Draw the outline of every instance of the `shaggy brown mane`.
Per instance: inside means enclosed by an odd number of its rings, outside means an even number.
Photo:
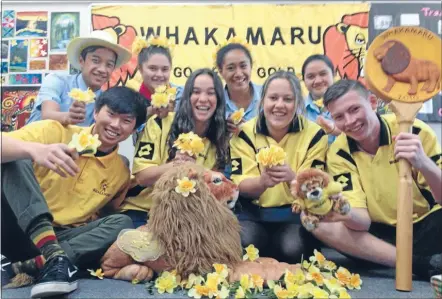
[[[170,266],[184,277],[192,273],[197,274],[204,274],[212,272],[214,263],[221,263],[231,267],[241,260],[242,253],[239,222],[231,210],[214,198],[204,181],[204,169],[192,163],[187,163],[179,167],[174,168],[162,175],[156,183],[152,194],[153,206],[150,211],[148,225],[149,229],[157,238],[166,252]],[[186,176],[196,181],[196,192],[186,197],[176,192],[177,180]],[[219,215],[215,219],[213,215]]]
[[[311,180],[314,177],[322,177],[324,186],[327,186],[329,182],[329,177],[323,174],[325,173],[317,169],[312,168],[304,171],[298,174],[296,178],[296,195],[302,198],[305,198],[305,194],[302,192],[301,188],[303,184],[307,181]]]

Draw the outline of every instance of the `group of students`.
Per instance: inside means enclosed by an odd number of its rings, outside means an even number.
[[[79,270],[94,267],[122,229],[137,227],[148,222],[152,187],[161,175],[181,161],[192,161],[212,171],[223,172],[239,186],[239,203],[234,211],[240,220],[242,245],[254,244],[260,251],[260,256],[270,256],[289,263],[296,263],[318,246],[319,241],[349,256],[388,266],[395,267],[395,237],[398,158],[407,159],[413,166],[413,211],[414,223],[413,272],[425,278],[442,271],[442,225],[441,148],[434,133],[429,126],[417,119],[413,125],[413,133],[400,133],[394,115],[379,116],[375,111],[377,98],[357,81],[343,80],[334,83],[334,66],[325,55],[313,55],[307,59],[302,68],[302,78],[310,94],[303,98],[300,80],[293,73],[280,71],[270,75],[262,87],[251,82],[252,56],[248,46],[239,42],[228,43],[216,52],[217,73],[208,68],[195,70],[182,88],[178,87],[175,105],[165,108],[154,108],[149,104],[156,87],[163,85],[173,86],[169,81],[172,62],[171,50],[165,45],[148,44],[138,52],[138,70],[144,80],[138,92],[125,87],[114,87],[102,92],[101,88],[109,79],[113,70],[126,63],[132,53],[113,42],[102,31],[71,41],[77,47],[68,47],[69,57],[78,63],[82,73],[75,75],[50,75],[45,78],[28,124],[19,130],[2,135],[2,254],[12,261],[5,268],[12,278],[21,272],[39,277],[31,292],[32,298],[71,292],[76,289]],[[290,186],[299,171],[320,166],[343,185],[343,195],[352,205],[351,213],[343,216],[333,212],[327,216],[311,234],[300,225],[300,215],[292,214]],[[67,146],[73,135],[85,129],[100,136],[101,145],[95,155],[81,155]],[[204,141],[204,152],[196,157],[190,157],[177,151],[172,145],[179,135],[192,131]],[[255,158],[259,150],[270,145],[279,145],[287,154],[285,165],[262,168]],[[132,174],[118,151],[118,144],[132,135],[137,136]],[[67,95],[72,88],[92,89],[98,98],[93,104],[75,102]],[[229,116],[242,107],[245,113],[242,121],[236,125]],[[224,87],[218,72],[225,81]]]

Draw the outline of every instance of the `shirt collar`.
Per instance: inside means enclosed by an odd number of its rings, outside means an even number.
[[[380,133],[379,146],[383,146],[392,144],[391,134],[391,130],[387,122],[378,114],[376,114],[378,119],[380,123]],[[347,136],[347,139],[349,147],[351,153],[355,152],[360,151],[359,147],[356,141],[357,140],[352,139],[351,137]]]
[[[139,93],[145,97],[148,101],[151,101],[151,97],[152,95],[149,89],[143,84],[141,84],[139,91]]]
[[[321,113],[321,111],[319,107],[315,104],[310,94],[309,93],[305,100],[305,106],[307,109],[311,109],[317,112],[317,113]]]
[[[85,81],[84,80],[82,73],[80,73],[76,75],[76,83],[79,89],[83,90],[84,91],[88,89],[88,87]],[[94,92],[97,97],[103,92],[101,91],[103,90],[99,89],[98,90]]]
[[[250,110],[248,109],[252,109],[255,107],[255,103],[260,101],[260,94],[259,89],[256,85],[251,82],[250,81],[249,85],[252,91],[252,100],[246,112],[246,113]],[[228,91],[227,85],[225,85],[224,92],[224,93],[226,104],[229,110],[234,111],[238,110],[238,109],[235,104],[231,99],[229,94]]]
[[[294,120],[291,123],[288,130],[288,133],[295,133],[299,132],[304,129],[304,125],[302,117],[296,116]],[[260,119],[262,120],[257,119],[257,122],[255,128],[255,132],[266,136],[270,136],[270,134],[267,127],[265,118],[264,116]],[[260,126],[257,125],[260,120]]]

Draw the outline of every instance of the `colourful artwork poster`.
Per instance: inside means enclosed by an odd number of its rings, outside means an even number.
[[[11,10],[4,10],[2,16],[2,33],[1,37],[3,38],[7,38],[14,37],[15,29],[15,11]]]
[[[6,132],[16,130],[24,126],[34,106],[36,99],[38,93],[39,87],[18,87],[3,87],[1,91],[1,100],[2,104],[1,115],[1,131]]]
[[[42,80],[42,74],[33,74],[25,73],[23,74],[11,74],[9,77],[9,84],[12,85],[22,85],[37,84],[41,84]]]
[[[74,38],[79,36],[80,28],[80,23],[79,12],[52,12],[51,16],[50,47],[51,51],[66,51],[68,43]]]
[[[8,62],[4,61],[2,61],[1,64],[1,73],[2,75],[8,73]]]
[[[47,57],[48,55],[48,43],[47,39],[32,39],[30,43],[30,57],[32,58],[36,58]]]
[[[8,59],[9,55],[9,41],[7,40],[5,41],[1,41],[1,59]]]
[[[10,47],[10,60],[9,71],[12,72],[26,72],[27,70],[28,50],[28,40],[11,40]]]
[[[43,60],[45,59],[41,60],[30,60],[29,66],[29,70],[46,70],[47,60]]]
[[[35,12],[17,12],[16,23],[16,30],[15,35],[18,37],[40,37],[47,36],[47,31],[48,13],[45,11],[37,11]]]
[[[68,60],[67,55],[63,54],[51,54],[49,57],[49,70],[58,70],[67,71],[68,69]]]

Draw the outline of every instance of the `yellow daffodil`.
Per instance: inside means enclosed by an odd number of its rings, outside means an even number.
[[[306,277],[308,281],[314,281],[318,286],[322,286],[324,282],[324,279],[321,273],[319,272],[314,272],[312,273],[308,273]]]
[[[309,258],[310,262],[312,262],[314,265],[315,263],[322,267],[326,261],[326,259],[324,255],[320,252],[315,249],[314,250],[314,256],[312,256]]]
[[[216,273],[209,273],[207,276],[206,284],[205,285],[210,289],[211,293],[216,293],[218,289],[218,286],[221,282],[223,280],[218,273],[214,272]]]
[[[314,102],[320,109],[324,108],[323,99],[321,98],[314,101]]]
[[[337,269],[337,267],[335,263],[331,261],[327,260],[328,261],[325,261],[323,265],[323,269],[330,271],[333,271]]]
[[[156,87],[154,91],[156,92],[154,93],[165,93],[167,90],[167,86],[165,85],[161,85],[157,87]]]
[[[138,55],[141,51],[143,49],[148,47],[148,44],[146,40],[145,39],[137,38],[136,38],[132,45],[132,53],[136,55]]]
[[[153,107],[158,108],[164,108],[168,107],[169,103],[169,99],[167,94],[165,93],[156,93],[152,95],[151,103]]]
[[[74,100],[76,101],[88,103],[93,102],[95,98],[95,95],[93,91],[89,88],[85,91],[81,91],[83,90],[77,88],[73,88],[69,93],[68,95]]]
[[[352,274],[350,278],[350,282],[347,285],[348,288],[351,289],[361,289],[362,281],[359,274]]]
[[[152,36],[147,42],[149,46],[155,46],[164,48],[169,49],[169,52],[172,52],[173,48],[173,45],[167,38],[158,36]]]
[[[311,273],[320,273],[320,269],[314,265],[313,264],[308,268],[308,272]]]
[[[235,298],[238,299],[242,299],[246,297],[245,290],[240,286],[239,286],[235,293]]]
[[[175,87],[172,87],[168,88],[166,92],[168,95],[169,102],[170,101],[175,101],[176,97],[177,88]]]
[[[243,260],[247,260],[254,261],[259,258],[259,250],[252,244],[250,244],[246,249],[245,247],[246,253],[243,257]]]
[[[305,259],[302,263],[302,268],[308,270],[310,266],[310,263],[306,260]]]
[[[230,293],[229,289],[225,286],[222,286],[220,290],[218,292],[216,296],[216,299],[225,299],[229,297],[229,293]]]
[[[301,299],[304,298],[310,298],[312,297],[312,293],[315,287],[312,283],[307,283],[298,287],[298,293],[297,298]]]
[[[351,297],[345,289],[341,290],[340,289],[339,295],[339,299],[351,299]]]
[[[270,167],[278,165],[284,165],[286,156],[286,154],[282,148],[276,145],[272,145],[269,147],[261,149],[257,155],[256,156],[258,163],[259,163],[265,167]]]
[[[292,283],[288,282],[290,283],[286,283],[286,288],[289,294],[289,298],[296,298],[298,296],[298,292],[299,286],[300,285]]]
[[[68,145],[69,148],[73,148],[74,149],[79,153],[86,152],[84,151],[89,152],[95,154],[98,148],[101,144],[101,142],[98,138],[97,134],[93,135],[89,134],[86,130],[84,130],[79,133],[74,133],[70,142]]]
[[[156,279],[155,284],[155,288],[157,288],[158,292],[158,293],[162,294],[165,292],[172,294],[174,290],[178,285],[176,280],[176,276],[170,273],[170,272],[164,271],[160,277]]]
[[[187,177],[182,178],[184,179],[177,179],[178,184],[176,188],[175,187],[175,192],[179,193],[185,197],[188,197],[190,193],[195,193],[196,191],[196,187],[195,189],[196,183],[194,180],[189,180],[189,178]]]
[[[249,274],[242,274],[240,280],[240,285],[243,289],[247,291],[248,290],[252,289],[254,287],[253,284],[252,280],[250,278]]]
[[[275,287],[273,289],[274,294],[275,294],[278,299],[282,299],[289,298],[289,294],[288,290],[283,288],[279,285],[275,285]]]
[[[193,273],[189,275],[187,281],[183,282],[183,284],[185,287],[185,289],[189,289],[193,287],[195,285],[199,285],[203,284],[204,280],[205,279],[201,276],[199,275],[197,276]]]
[[[311,295],[313,295],[313,298],[322,299],[328,299],[329,295],[330,294],[326,291],[318,287],[316,287],[312,290]]]
[[[100,268],[96,270],[88,269],[89,273],[90,271],[91,276],[94,276],[100,279],[103,279],[104,278],[104,274],[102,269]]]
[[[198,299],[204,297],[202,296],[206,296],[208,297],[210,292],[210,288],[204,285],[197,285],[193,287],[195,288],[190,289],[188,293],[188,296],[193,298],[197,298]]]
[[[203,140],[196,134],[192,132],[188,132],[190,133],[183,133],[179,135],[173,146],[178,148],[179,149],[181,153],[183,153],[187,154],[191,156],[196,156],[203,152],[205,147],[204,144]]]
[[[274,281],[272,280],[267,280],[266,283],[269,289],[273,289],[275,286],[276,285]]]
[[[327,288],[332,294],[339,295],[339,293],[341,290],[345,290],[345,289],[336,278],[331,278],[329,279],[324,279],[324,283]]]
[[[263,290],[263,286],[264,282],[263,278],[259,275],[255,274],[252,274],[250,277],[254,288],[258,289],[259,292],[262,292]]]
[[[244,108],[240,108],[240,109],[232,113],[230,117],[235,125],[238,125],[241,121],[243,118],[245,114]]]
[[[213,266],[217,274],[219,274],[223,279],[227,278],[229,272],[227,266],[224,264],[214,264]]]
[[[138,279],[134,279],[130,282],[133,284],[138,284],[140,281]]]
[[[287,285],[287,283],[292,283],[296,284],[297,283],[295,275],[290,271],[287,269],[286,269],[284,277],[284,281]]]
[[[347,286],[350,282],[351,277],[351,273],[345,268],[343,267],[339,267],[336,273],[335,272],[335,276],[342,285]]]

